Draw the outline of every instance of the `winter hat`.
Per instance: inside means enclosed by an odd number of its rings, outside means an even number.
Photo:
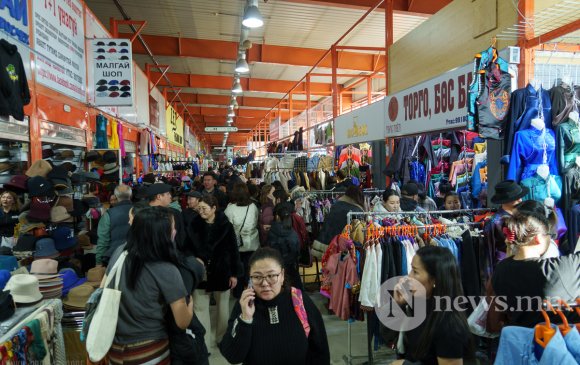
[[[50,197],[54,196],[54,188],[53,184],[44,177],[40,176],[34,176],[27,180],[27,186],[29,193],[30,197],[43,197],[45,196]]]

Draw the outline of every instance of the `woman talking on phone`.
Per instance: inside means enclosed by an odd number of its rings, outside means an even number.
[[[416,328],[402,333],[403,339],[403,348],[398,349],[404,359],[395,361],[390,365],[462,365],[464,359],[473,358],[473,350],[472,337],[465,316],[455,308],[442,307],[441,310],[436,310],[436,296],[444,304],[448,298],[452,304],[455,298],[463,295],[459,271],[455,258],[448,248],[433,246],[426,246],[418,250],[412,260],[412,271],[395,286],[394,299],[400,306],[410,303],[410,298],[405,298],[406,293],[413,293],[415,301],[420,300],[426,300],[426,319]]]
[[[283,267],[284,263],[279,251],[271,248],[259,248],[251,257],[249,261],[250,274],[249,287],[243,291],[240,300],[233,308],[226,333],[219,347],[223,356],[232,364],[257,365],[288,365],[305,364],[330,365],[330,356],[326,333],[321,314],[308,296],[297,289],[284,285],[285,274]]]

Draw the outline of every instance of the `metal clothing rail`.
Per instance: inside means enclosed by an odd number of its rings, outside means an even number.
[[[350,224],[353,216],[382,216],[391,215],[396,216],[407,215],[424,216],[428,216],[436,214],[441,215],[449,214],[466,213],[492,212],[495,212],[495,208],[478,208],[474,209],[469,209],[447,210],[428,211],[420,212],[347,212],[347,223]],[[463,225],[467,223],[457,223],[460,225]]]

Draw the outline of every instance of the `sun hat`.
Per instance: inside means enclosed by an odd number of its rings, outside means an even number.
[[[46,178],[48,174],[52,169],[52,167],[49,162],[48,162],[44,160],[38,160],[34,162],[33,162],[29,169],[25,173],[28,177],[32,177],[39,176]]]
[[[53,223],[72,222],[73,218],[69,213],[65,207],[61,206],[56,206],[51,209],[50,216],[50,221]]]
[[[18,274],[12,276],[3,291],[9,291],[16,303],[28,304],[38,302],[43,298],[39,288],[39,281],[35,276],[26,274]]]
[[[16,258],[16,257],[9,255],[0,255],[0,270],[5,270],[12,271],[18,268],[18,262]]]
[[[495,204],[503,204],[515,201],[525,196],[529,193],[529,189],[520,185],[516,181],[512,180],[505,180],[496,185],[494,194],[491,199],[491,202]]]
[[[92,286],[85,284],[80,285],[70,289],[67,296],[63,301],[63,304],[67,307],[77,309],[84,309],[87,301],[91,295],[95,290]]]
[[[86,276],[87,278],[87,284],[95,287],[99,287],[103,278],[105,274],[106,270],[104,267],[96,267],[89,270],[88,271]]]
[[[54,258],[59,256],[59,252],[55,247],[55,242],[52,238],[46,237],[45,238],[41,238],[36,241],[36,250],[34,255],[35,259],[42,258]]]
[[[32,262],[30,270],[30,274],[34,275],[40,280],[45,279],[49,279],[58,277],[58,261],[51,259],[38,259]]]

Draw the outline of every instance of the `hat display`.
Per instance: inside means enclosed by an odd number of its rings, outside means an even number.
[[[494,194],[491,199],[491,202],[495,204],[502,204],[512,202],[524,197],[529,193],[529,189],[527,187],[523,187],[519,184],[513,180],[505,180],[496,185]]]
[[[47,159],[51,158],[55,155],[51,145],[46,145],[42,146],[42,157],[43,159]]]
[[[11,177],[10,181],[4,184],[4,188],[12,191],[19,192],[26,192],[27,190],[27,184],[28,176],[24,175],[15,175]]]
[[[95,172],[86,172],[82,171],[84,172],[79,172],[72,175],[71,178],[71,182],[76,185],[77,184],[83,184],[89,182],[99,181],[100,180],[100,176]]]
[[[71,248],[77,245],[78,241],[74,234],[74,229],[67,227],[61,226],[51,231],[51,236],[54,241],[56,249],[60,251],[66,250]]]
[[[32,235],[26,235],[28,234],[22,235],[22,233],[19,237],[15,246],[13,249],[13,252],[30,252],[35,251],[36,247],[36,242],[38,238]]]
[[[74,194],[74,191],[71,186],[67,186],[64,188],[63,189],[61,185],[61,189],[59,189],[55,190],[57,196],[62,197],[60,196],[65,196]]]
[[[101,157],[98,151],[97,151],[91,150],[93,151],[88,151],[85,155],[85,161],[88,162],[93,162],[99,160]],[[103,79],[102,81],[104,81]]]
[[[73,198],[69,196],[59,196],[57,199],[56,206],[58,206],[65,207],[67,212],[71,213],[74,209]]]
[[[69,268],[65,268],[59,272],[62,277],[63,283],[62,296],[67,296],[70,290],[83,284],[88,280],[85,278],[79,278],[77,274],[74,270]]]
[[[59,252],[55,247],[55,242],[52,238],[44,237],[46,238],[41,238],[36,241],[36,250],[34,255],[35,259],[42,258],[54,258],[59,256]]]
[[[3,290],[8,282],[11,276],[11,274],[9,270],[0,269],[0,290]]]
[[[47,196],[51,197],[54,196],[54,188],[53,184],[44,177],[40,176],[34,176],[27,180],[27,185],[30,197],[35,197]]]
[[[72,150],[68,149],[65,150],[62,150],[56,153],[55,158],[54,156],[55,160],[64,160],[73,159],[75,156],[74,152]]]
[[[42,201],[35,197],[31,202],[30,209],[26,217],[29,222],[45,222],[49,221],[51,208],[50,203],[46,201]]]
[[[112,163],[108,163],[103,166],[104,172],[104,174],[109,174],[113,172],[118,171],[118,167],[116,163],[114,162]]]
[[[35,275],[39,280],[46,279],[50,279],[58,277],[58,261],[51,259],[38,259],[32,262],[30,270],[30,274]]]
[[[197,191],[191,191],[187,193],[186,196],[195,198],[200,199],[204,196],[199,192]]]
[[[110,163],[116,163],[118,160],[117,154],[113,151],[109,151],[111,150],[107,151],[102,155],[102,159],[105,164]]]
[[[0,246],[0,255],[7,256],[13,256],[12,249],[11,247],[4,246]]]
[[[38,176],[46,178],[48,174],[52,169],[52,167],[49,162],[48,162],[44,160],[38,160],[34,162],[33,162],[29,169],[27,170],[25,174],[29,177],[33,177]]]
[[[88,269],[87,276],[87,284],[92,286],[95,287],[99,287],[103,278],[105,274],[106,270],[104,267],[96,267],[89,270]]]
[[[65,207],[61,206],[56,206],[51,209],[50,216],[50,221],[53,223],[72,222],[73,218],[69,213]]]
[[[18,268],[18,263],[17,259],[13,256],[9,255],[0,255],[0,270],[5,270],[12,271]]]
[[[90,237],[86,234],[79,234],[77,238],[81,248],[86,249],[91,249],[95,246],[92,245]]]
[[[71,173],[76,171],[77,170],[77,166],[73,163],[68,161],[58,165],[63,168],[67,171]]]
[[[152,197],[159,194],[163,194],[172,191],[172,186],[164,183],[157,183],[149,186],[145,192],[145,196],[148,197]]]
[[[84,310],[87,302],[92,293],[95,291],[93,286],[85,284],[80,285],[75,287],[71,289],[66,297],[63,301],[63,304],[66,309],[79,310]]]
[[[77,217],[77,218],[81,217],[86,214],[89,208],[83,201],[74,198],[73,203],[73,209],[70,213],[73,217]]]
[[[12,276],[3,291],[9,291],[16,303],[28,304],[38,302],[43,298],[39,288],[39,281],[34,275],[18,274]]]
[[[59,166],[54,166],[52,170],[47,174],[47,178],[55,185],[59,184],[66,185],[70,185],[70,178],[69,171],[66,169],[61,165]]]

